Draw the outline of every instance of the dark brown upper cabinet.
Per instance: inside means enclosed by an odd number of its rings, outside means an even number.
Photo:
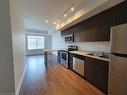
[[[77,42],[87,42],[104,41],[110,41],[110,31],[111,27],[117,25],[125,23],[127,23],[127,11],[126,13],[127,7],[127,1],[125,1],[113,7],[98,14],[83,21],[66,29],[61,31],[61,35],[64,36],[72,34],[74,34],[74,41]]]
[[[115,7],[116,11],[116,25],[118,25],[122,24],[127,23],[127,0],[125,0],[125,2],[120,4]]]

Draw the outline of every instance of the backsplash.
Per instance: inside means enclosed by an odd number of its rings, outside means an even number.
[[[66,47],[69,45],[77,45],[79,50],[84,51],[99,51],[97,50],[101,51],[110,52],[110,42],[108,41],[106,42],[83,42],[69,43],[65,43]]]

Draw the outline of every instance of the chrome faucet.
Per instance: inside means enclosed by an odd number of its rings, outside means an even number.
[[[98,51],[101,55],[99,56],[104,56],[105,52],[103,51],[99,51],[98,49]]]

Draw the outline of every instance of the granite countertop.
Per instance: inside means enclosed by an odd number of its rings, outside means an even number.
[[[94,58],[105,61],[108,61],[109,63],[109,58],[103,58],[98,56],[88,55],[89,53],[90,55],[90,52],[80,51],[70,51],[70,53],[76,54],[89,57]]]

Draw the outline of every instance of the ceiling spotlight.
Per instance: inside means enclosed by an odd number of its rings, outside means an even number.
[[[54,22],[52,23],[55,25],[58,23]]]
[[[47,23],[50,21],[46,20],[44,21]]]
[[[64,17],[68,16],[66,15],[68,14],[64,14]]]
[[[71,9],[72,13],[74,11],[74,7],[72,7]]]

